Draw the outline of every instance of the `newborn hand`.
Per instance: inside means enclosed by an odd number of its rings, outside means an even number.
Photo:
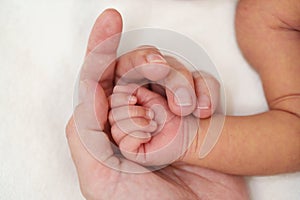
[[[111,126],[112,137],[118,145],[123,155],[128,159],[141,164],[155,166],[169,164],[179,159],[189,147],[193,140],[198,130],[198,119],[191,115],[185,117],[181,117],[171,112],[165,98],[158,94],[143,87],[133,84],[122,86],[116,86],[110,99],[111,110],[109,114],[109,119]]]
[[[127,83],[137,83],[141,81],[145,81],[163,82],[163,85],[152,85],[151,90],[157,93],[164,95],[166,98],[170,111],[179,116],[186,116],[192,113],[197,117],[202,119],[204,118],[208,118],[215,112],[220,96],[220,86],[218,81],[213,75],[203,72],[196,71],[193,73],[189,71],[187,67],[179,60],[174,57],[167,55],[163,55],[160,50],[152,46],[141,46],[136,49],[125,54],[118,58],[115,73],[115,83],[120,81]]]

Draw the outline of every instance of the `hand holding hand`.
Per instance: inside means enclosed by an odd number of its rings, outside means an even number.
[[[169,108],[166,99],[160,95],[144,87],[141,87],[135,84],[130,84],[123,86],[116,86],[110,99],[111,110],[109,116],[112,136],[114,140],[118,145],[123,155],[128,159],[143,165],[149,165],[153,166],[169,164],[179,160],[180,156],[182,156],[194,140],[198,130],[198,119],[192,115],[181,117],[174,114]]]
[[[226,175],[216,172],[198,167],[177,163],[179,164],[169,166],[154,173],[140,166],[125,159],[117,157],[112,148],[109,138],[109,132],[104,131],[107,120],[108,106],[107,95],[110,95],[113,87],[114,73],[116,65],[115,58],[118,45],[118,36],[113,42],[99,48],[93,50],[97,45],[113,35],[122,32],[122,21],[118,12],[110,9],[105,11],[97,20],[92,31],[89,42],[87,55],[89,55],[81,74],[80,91],[80,103],[75,109],[74,113],[69,122],[66,129],[67,136],[73,160],[76,167],[82,192],[85,197],[90,200],[111,199],[197,199],[205,198],[216,199],[247,199],[247,194],[244,183],[240,178]],[[123,173],[123,171],[134,171],[139,172],[148,172],[143,174]],[[99,77],[102,73],[102,76],[99,82]]]

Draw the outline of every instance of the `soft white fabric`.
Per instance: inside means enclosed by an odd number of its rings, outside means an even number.
[[[70,0],[56,1],[30,0],[26,1],[10,0],[3,0],[0,4],[0,141],[0,198],[5,200],[20,199],[53,199],[57,200],[74,199],[83,199],[80,193],[76,173],[70,157],[65,137],[64,128],[67,121],[72,112],[72,100],[73,86],[84,55],[87,38],[94,21],[100,12],[107,7],[114,7],[120,10],[125,20],[125,30],[146,27],[157,27],[170,29],[185,34],[203,46],[206,50],[222,75],[226,91],[228,113],[238,115],[245,115],[265,111],[267,107],[259,79],[242,57],[235,40],[233,24],[236,0],[156,0],[148,1],[134,0],[118,1],[112,0],[108,1],[100,0],[80,1]],[[300,199],[300,192],[299,188],[300,174],[281,175],[270,177],[250,178],[249,183],[253,199],[262,200]]]

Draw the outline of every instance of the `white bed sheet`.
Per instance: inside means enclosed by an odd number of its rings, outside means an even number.
[[[57,200],[74,199],[83,199],[80,193],[76,173],[71,160],[65,137],[64,128],[68,118],[72,112],[72,95],[74,82],[83,58],[87,39],[94,20],[105,7],[115,7],[123,14],[125,31],[136,28],[149,27],[167,28],[186,35],[200,44],[205,48],[220,72],[226,89],[228,113],[238,115],[252,114],[265,111],[267,108],[259,78],[242,57],[235,40],[233,23],[236,0],[157,0],[147,1],[135,0],[117,1],[91,0],[38,1],[30,0],[25,2],[13,0],[1,0],[0,5],[0,155],[1,160],[0,169],[0,199],[8,200],[17,199],[53,199]],[[293,200],[300,199],[300,173],[278,176],[249,178],[249,184],[252,198],[256,200]],[[167,18],[162,17],[162,13],[167,13]]]

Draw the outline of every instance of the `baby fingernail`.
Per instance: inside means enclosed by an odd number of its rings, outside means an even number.
[[[153,119],[154,117],[154,112],[151,110],[147,110],[146,115],[150,118],[148,119]]]
[[[149,124],[151,126],[156,127],[157,125],[156,121],[152,120],[151,120]]]
[[[152,63],[162,63],[164,64],[168,62],[160,55],[158,54],[150,54],[146,56],[146,58],[147,62]]]
[[[149,132],[145,133],[145,138],[144,136],[145,139],[150,138],[151,138],[152,134],[151,136],[151,133],[147,133]]]
[[[192,98],[187,89],[185,88],[178,88],[175,92],[174,94],[175,102],[178,106],[191,106],[192,104]]]
[[[207,95],[204,95],[200,96],[200,98],[198,102],[198,108],[203,109],[209,109],[211,104],[210,99]]]
[[[137,98],[134,96],[130,96],[129,99],[129,104],[135,104],[137,102]]]

